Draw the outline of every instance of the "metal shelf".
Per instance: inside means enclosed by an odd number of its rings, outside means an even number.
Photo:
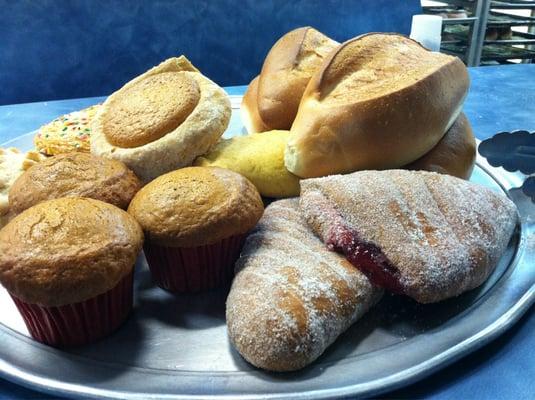
[[[487,26],[490,27],[501,27],[524,26],[535,26],[535,17],[527,17],[521,16],[500,12],[490,11]]]

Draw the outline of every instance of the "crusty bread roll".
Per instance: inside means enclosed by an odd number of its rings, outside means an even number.
[[[475,163],[476,155],[476,142],[469,122],[465,114],[461,113],[454,123],[435,147],[419,159],[409,164],[404,168],[415,170],[426,170],[455,176],[464,179],[468,179],[471,175]]]
[[[357,267],[367,275],[373,283],[397,293],[405,294],[422,303],[436,302],[455,296],[481,285],[491,273],[505,250],[518,221],[515,204],[503,195],[483,186],[450,176],[426,171],[387,170],[383,171],[362,171],[344,175],[337,175],[301,181],[300,208],[308,224],[329,248],[342,253]]]
[[[288,143],[285,155],[285,164],[289,171],[303,178],[350,172],[361,169],[380,169],[401,167],[419,158],[434,147],[457,118],[468,89],[469,82],[466,68],[459,58],[429,51],[415,41],[397,34],[368,34],[347,41],[330,54],[311,79],[306,89],[291,129],[293,136]]]
[[[280,38],[274,45],[267,55],[263,65],[261,73],[257,80],[253,80],[243,99],[242,106],[242,116],[249,133],[278,129],[289,130],[295,117],[302,95],[311,76],[320,66],[329,53],[340,44],[311,27],[302,27],[289,32]]]
[[[258,225],[248,237],[236,266],[236,276],[227,300],[226,317],[230,340],[245,359],[257,367],[274,371],[287,371],[300,369],[312,362],[344,331],[378,301],[382,292],[370,284],[367,278],[341,256],[328,250],[318,238],[308,229],[299,212],[297,199],[278,200],[268,206]]]

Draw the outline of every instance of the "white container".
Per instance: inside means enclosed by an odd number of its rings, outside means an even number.
[[[410,37],[419,42],[425,47],[432,51],[439,51],[440,49],[442,24],[442,17],[431,15],[421,14],[412,16],[412,23]]]

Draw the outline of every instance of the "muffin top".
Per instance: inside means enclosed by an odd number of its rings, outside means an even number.
[[[254,185],[241,175],[226,169],[211,167],[188,167],[162,175],[141,189],[131,202],[128,212],[135,217],[142,227],[148,241],[161,245],[175,247],[190,247],[212,244],[234,235],[243,234],[255,226],[263,213],[263,204],[260,196]]]
[[[62,198],[43,202],[26,210],[9,222],[0,232],[0,283],[14,296],[28,303],[50,306],[57,306],[79,302],[106,292],[112,288],[131,271],[143,243],[143,233],[138,223],[126,212],[112,205],[96,200],[84,198]]]
[[[9,201],[10,209],[13,213],[17,214],[34,205],[46,200],[64,197],[88,197],[109,203],[123,209],[127,208],[132,198],[142,185],[137,176],[121,162],[85,153],[76,152],[53,156],[33,166],[23,173],[14,183],[9,192]]]

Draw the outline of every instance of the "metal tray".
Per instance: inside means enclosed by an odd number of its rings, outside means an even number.
[[[269,373],[254,368],[245,362],[231,346],[226,333],[224,309],[228,288],[197,295],[171,295],[153,285],[143,256],[139,257],[135,279],[135,308],[129,320],[113,335],[95,344],[71,351],[63,351],[42,345],[29,338],[25,327],[6,291],[0,289],[0,376],[17,383],[43,392],[66,396],[144,399],[150,397],[174,399],[187,398],[331,398],[349,395],[376,395],[416,381],[478,348],[505,331],[528,309],[535,299],[535,268],[534,204],[516,187],[520,187],[525,176],[492,167],[480,156],[472,180],[507,194],[517,205],[522,221],[496,270],[482,287],[458,297],[438,304],[423,306],[403,297],[386,295],[379,304],[341,336],[315,363],[301,371],[293,373]],[[8,143],[24,149],[30,149],[32,134],[27,134]],[[239,117],[235,112],[227,136],[243,132]]]

